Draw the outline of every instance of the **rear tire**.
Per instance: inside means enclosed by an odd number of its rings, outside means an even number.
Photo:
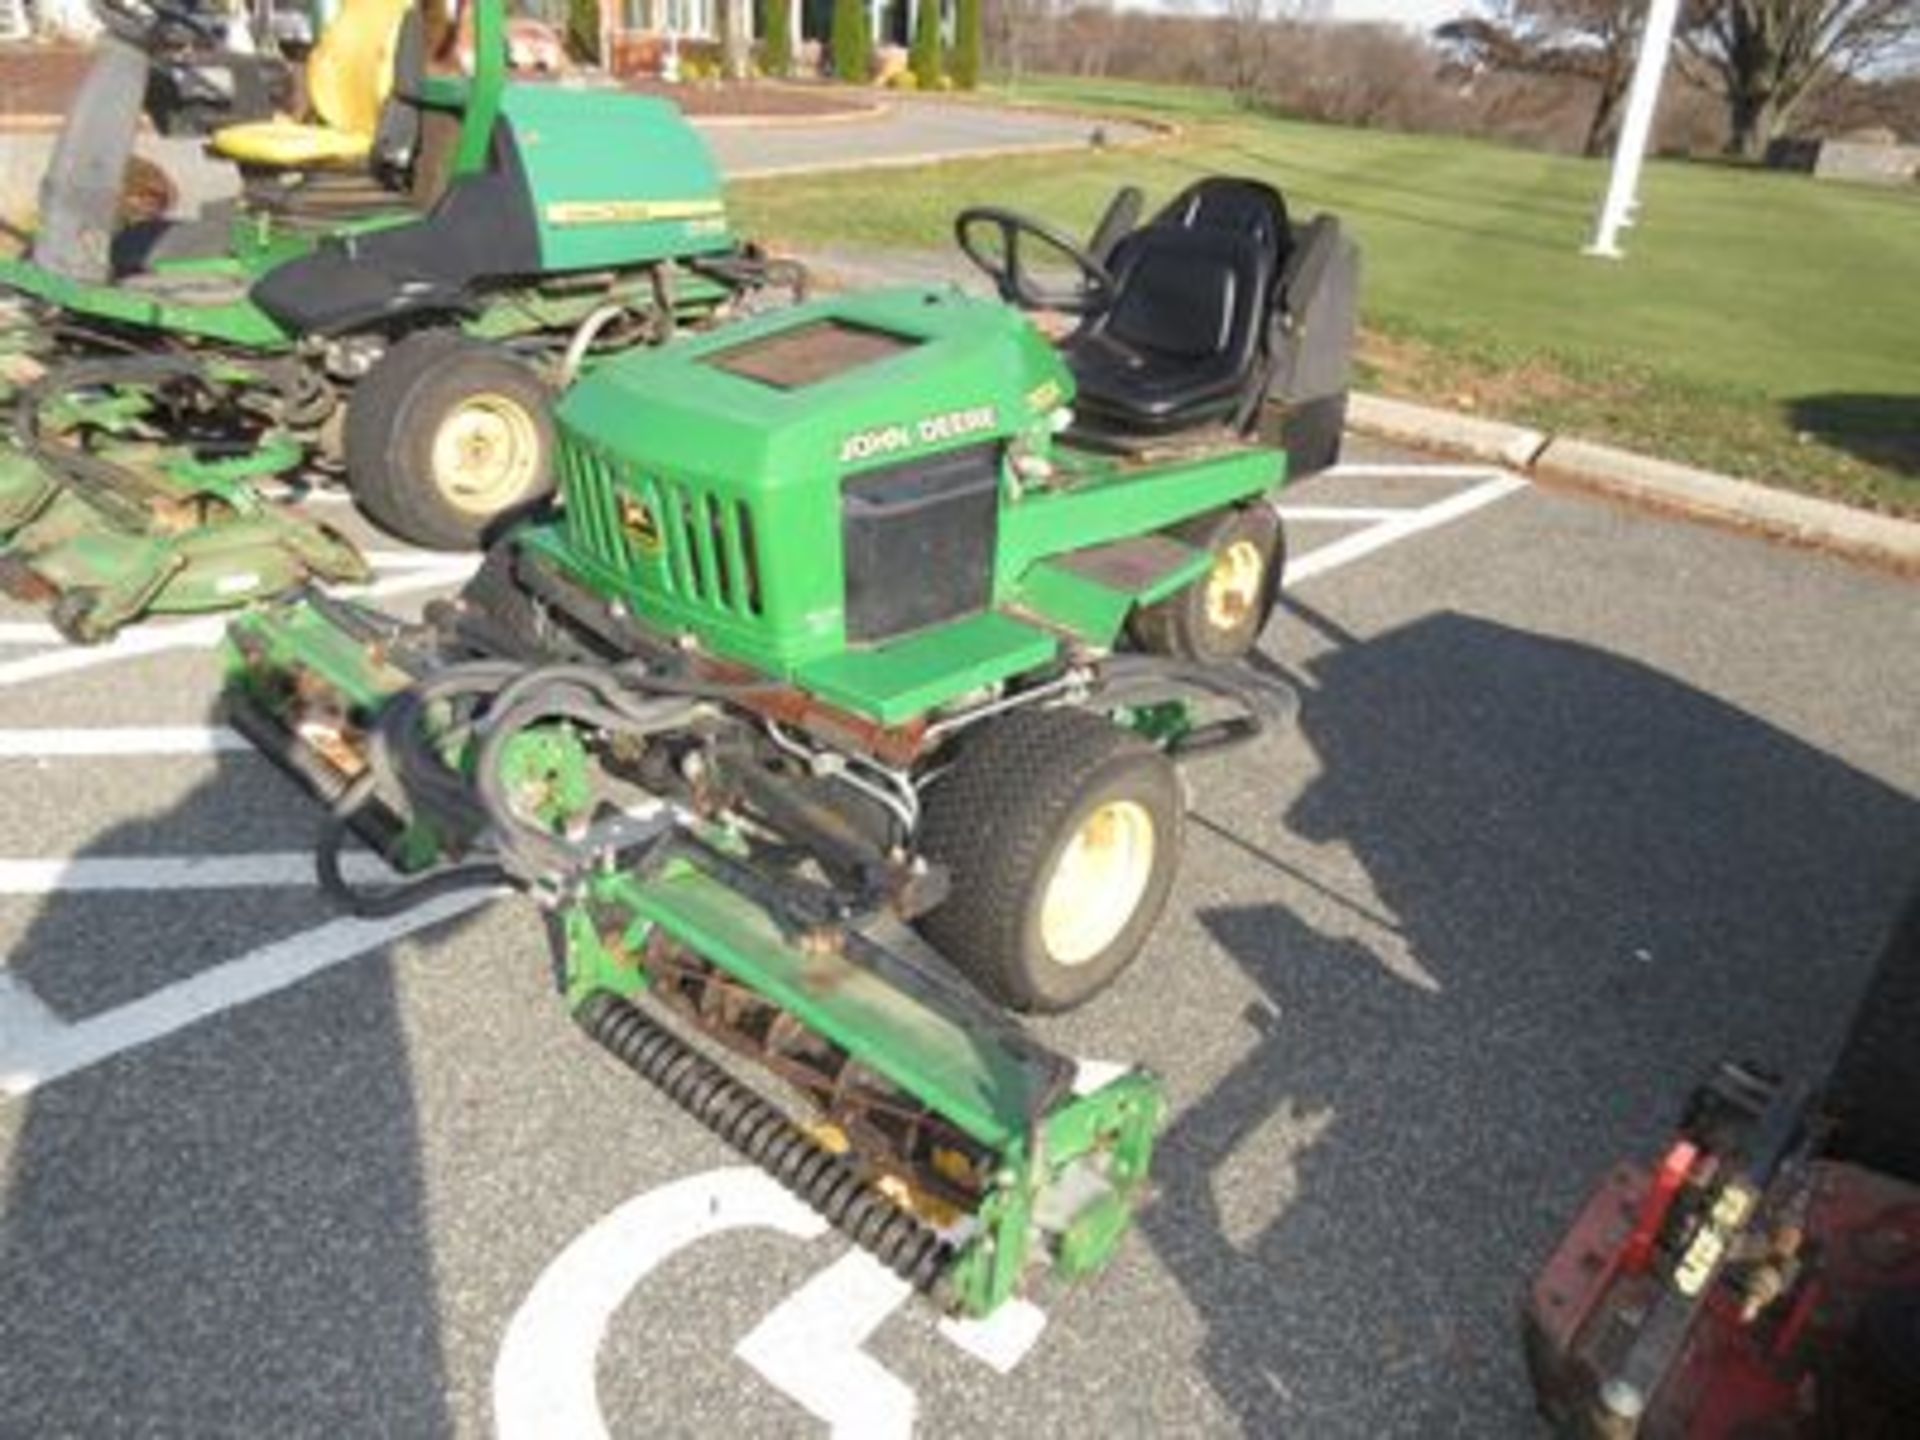
[[[1016,711],[964,738],[956,761],[927,789],[919,848],[928,859],[948,867],[950,896],[920,921],[926,937],[991,997],[1014,1009],[1057,1013],[1083,1004],[1110,984],[1138,954],[1164,907],[1179,861],[1185,807],[1174,762],[1146,741],[1099,715],[1070,709]]]
[[[1280,520],[1269,505],[1259,503],[1211,512],[1172,528],[1168,534],[1215,557],[1210,572],[1166,599],[1137,610],[1129,623],[1134,642],[1149,653],[1208,664],[1239,660],[1252,649],[1269,620],[1276,601],[1285,556]]]
[[[549,388],[530,368],[509,355],[451,330],[412,334],[392,347],[355,386],[345,420],[345,453],[349,484],[365,512],[389,533],[427,548],[454,551],[477,549],[507,521],[534,508],[552,492],[556,442]]]

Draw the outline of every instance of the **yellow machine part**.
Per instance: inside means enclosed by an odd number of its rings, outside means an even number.
[[[310,124],[283,118],[224,127],[213,134],[210,145],[217,154],[248,164],[290,169],[355,163],[368,156],[382,109],[392,89],[400,28],[414,0],[349,0],[323,34],[306,62],[306,89],[314,120]]]

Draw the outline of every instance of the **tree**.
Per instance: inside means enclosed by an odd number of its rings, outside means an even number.
[[[846,83],[861,84],[868,80],[871,70],[871,37],[865,0],[834,0],[830,39],[830,52],[835,77]]]
[[[926,90],[937,88],[942,73],[940,0],[917,0],[908,63],[919,89]]]
[[[996,62],[1006,73],[1010,83],[1017,85],[1043,52],[1051,48],[1045,43],[1055,23],[1059,0],[997,0],[992,12],[992,41]]]
[[[1770,141],[1783,132],[1801,102],[1826,83],[1867,70],[1920,48],[1920,0],[1692,0],[1682,22],[1683,58],[1691,75],[1717,91],[1726,102],[1730,132],[1728,152],[1754,160],[1763,156]]]
[[[1574,77],[1594,83],[1597,92],[1583,143],[1583,154],[1596,157],[1611,149],[1621,105],[1630,80],[1645,0],[1497,0],[1484,15],[1463,16],[1438,27],[1434,35],[1451,50],[1456,60],[1467,67],[1536,75]]]
[[[766,73],[779,78],[791,74],[794,60],[792,44],[792,6],[795,0],[767,0],[763,67]]]
[[[1278,7],[1274,0],[1226,0],[1224,56],[1229,89],[1242,104],[1252,101],[1264,86],[1270,66]]]
[[[957,0],[954,44],[950,68],[956,86],[963,90],[971,90],[977,87],[980,77],[983,30],[981,0]]]
[[[602,19],[600,0],[567,0],[565,45],[574,59],[586,64],[602,63],[610,59],[601,55]]]

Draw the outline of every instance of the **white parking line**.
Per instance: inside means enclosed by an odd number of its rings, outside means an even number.
[[[1047,1323],[1047,1313],[1026,1298],[1014,1298],[1005,1302],[986,1319],[948,1316],[939,1321],[938,1331],[948,1341],[1004,1376],[1011,1374],[1038,1341]]]
[[[1529,482],[1523,476],[1502,474],[1446,499],[1390,519],[1311,551],[1287,565],[1284,582],[1289,588],[1306,580],[1336,570],[1419,533],[1444,526],[1527,487]]]
[[[383,920],[339,919],[257,949],[85,1020],[50,1028],[44,1023],[17,1031],[0,1022],[0,1034],[9,1040],[0,1058],[0,1097],[21,1098],[49,1083],[174,1034],[201,1021],[285,989],[334,966],[473,909],[494,897],[495,892],[472,891],[441,897],[395,918]],[[11,988],[17,1001],[21,986]]]
[[[256,754],[255,748],[238,733],[226,727],[198,726],[43,728],[0,728],[0,759],[51,760],[81,758],[135,758],[233,753]]]
[[[540,1440],[561,1435],[572,1440],[605,1440],[609,1432],[598,1401],[595,1365],[609,1325],[644,1280],[666,1260],[710,1237],[741,1229],[770,1229],[804,1241],[824,1235],[828,1223],[760,1170],[737,1167],[690,1176],[630,1199],[583,1231],[544,1269],[508,1325],[492,1374],[494,1429],[500,1440]]]
[[[100,646],[63,648],[0,663],[0,688],[14,687],[123,660],[181,649],[207,649],[217,645],[226,633],[228,617],[222,616],[152,626],[124,633]],[[447,559],[440,565],[410,570],[366,585],[334,592],[346,598],[388,598],[457,584],[475,571],[479,558]]]
[[[864,1250],[852,1249],[812,1278],[773,1311],[737,1345],[735,1353],[774,1386],[827,1424],[831,1436],[899,1440],[911,1435],[917,1406],[914,1391],[862,1348],[879,1326],[912,1295],[911,1287]]]
[[[312,851],[229,854],[206,854],[185,856],[0,858],[0,895],[46,895],[60,893],[128,893],[266,888],[306,888],[317,884]],[[341,857],[344,877],[357,883],[393,878],[391,872],[373,855],[357,851]]]
[[[362,547],[361,556],[377,571],[412,571],[452,570],[464,575],[471,572],[474,563],[465,557],[429,551],[370,549]]]
[[[0,645],[11,646],[20,646],[63,643],[59,633],[48,623],[35,621],[0,622]]]
[[[0,1074],[22,1057],[45,1052],[56,1040],[65,1027],[53,1010],[21,980],[0,966]]]
[[[1412,507],[1294,505],[1277,506],[1277,511],[1283,520],[1307,523],[1360,523],[1393,519],[1409,513]]]

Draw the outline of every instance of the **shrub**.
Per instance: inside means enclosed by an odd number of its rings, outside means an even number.
[[[918,0],[911,42],[909,61],[910,73],[914,75],[917,88],[930,90],[937,87],[942,71],[940,23],[940,0]]]
[[[978,86],[981,67],[982,31],[982,0],[957,0],[955,41],[950,66],[952,80],[959,88],[971,90]]]
[[[871,38],[866,4],[861,0],[835,0],[832,16],[830,50],[835,77],[847,83],[860,84],[868,80],[871,64]]]
[[[767,74],[780,77],[787,77],[793,69],[792,28],[792,7],[795,0],[767,0],[764,51],[764,68]]]

